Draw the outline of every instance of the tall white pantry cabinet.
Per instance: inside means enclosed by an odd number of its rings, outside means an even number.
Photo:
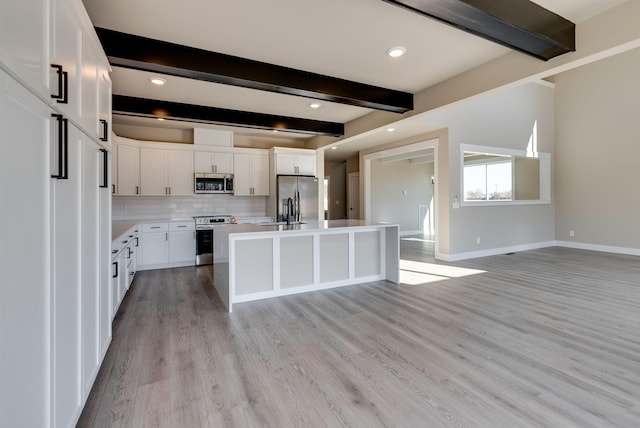
[[[0,427],[72,427],[76,425],[111,339],[110,270],[111,223],[110,157],[111,87],[108,62],[80,0],[3,0],[0,4],[0,210],[0,414]]]

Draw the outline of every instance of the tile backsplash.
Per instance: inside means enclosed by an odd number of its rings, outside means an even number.
[[[195,195],[191,196],[164,196],[154,197],[132,196],[113,196],[112,201],[112,219],[117,220],[128,219],[139,220],[146,219],[192,217],[197,215],[228,214],[240,217],[258,217],[265,216],[267,197],[260,197],[221,195]]]

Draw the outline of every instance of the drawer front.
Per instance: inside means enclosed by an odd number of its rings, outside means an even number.
[[[167,232],[168,230],[168,223],[146,223],[142,225],[142,229],[143,233],[152,232]]]
[[[195,222],[193,221],[187,221],[185,222],[173,222],[169,224],[169,230],[172,231],[186,231],[195,230]]]

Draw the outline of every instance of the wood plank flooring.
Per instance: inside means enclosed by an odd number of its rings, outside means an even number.
[[[78,426],[83,427],[592,427],[640,427],[640,258],[561,248],[551,248],[453,263],[434,262],[432,242],[421,237],[410,237],[401,241],[402,285],[380,282],[234,305],[234,314],[226,314],[213,288],[211,266],[139,272],[115,320],[113,341]]]

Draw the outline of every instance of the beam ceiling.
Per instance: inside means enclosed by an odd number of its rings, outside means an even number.
[[[510,0],[506,1],[486,0],[382,0],[435,19],[476,35],[545,61],[555,57],[575,50],[575,24],[529,0]]]
[[[321,121],[301,118],[289,117],[211,107],[157,100],[153,100],[120,95],[113,95],[113,113],[129,116],[146,117],[193,122],[235,126],[259,129],[264,129],[326,136],[341,137],[344,133],[344,125],[340,123]]]
[[[117,66],[242,87],[310,98],[391,112],[403,113],[413,109],[413,98],[412,94],[285,67],[153,39],[96,27],[97,33],[112,66]]]

